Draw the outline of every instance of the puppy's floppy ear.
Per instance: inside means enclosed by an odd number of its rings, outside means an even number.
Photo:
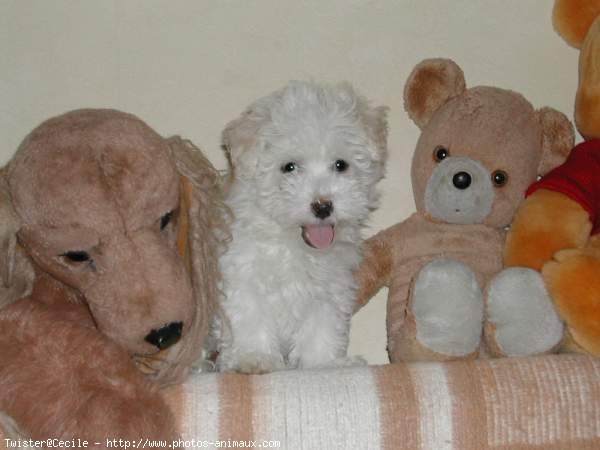
[[[370,139],[374,142],[376,150],[376,160],[384,163],[387,158],[387,149],[388,127],[387,116],[389,108],[385,106],[379,106],[374,108],[366,106],[362,113],[362,120]]]
[[[0,169],[0,308],[30,293],[33,281],[33,269],[28,258],[19,247],[17,241],[17,233],[20,227],[19,221],[13,207],[6,177],[6,168]]]
[[[371,144],[369,148],[372,152],[371,157],[374,162],[384,164],[387,158],[387,149],[388,127],[387,116],[389,109],[387,106],[381,106],[373,107],[367,98],[359,94],[349,82],[344,81],[334,85],[334,91],[335,95],[342,105],[342,110],[339,114],[346,114],[346,110],[356,113],[361,124]]]
[[[258,134],[265,119],[252,107],[247,110],[239,117],[228,124],[222,133],[222,142],[230,164],[232,172],[243,177],[247,175],[251,177],[256,169],[258,158],[258,148],[259,143]]]
[[[434,113],[449,100],[465,92],[466,88],[464,74],[458,65],[450,59],[435,58],[423,60],[412,71],[405,85],[404,92],[404,101],[405,109],[410,117],[420,129],[427,125]]]
[[[217,304],[219,275],[218,259],[228,238],[229,213],[222,200],[222,181],[220,175],[200,150],[189,141],[176,136],[167,140],[174,163],[181,176],[180,189],[180,213],[186,216],[181,223],[184,232],[180,234],[178,241],[179,252],[185,259],[190,273],[195,305],[195,312],[187,336],[182,339],[181,345],[172,346],[173,352],[167,356],[170,363],[168,368],[161,369],[157,376],[164,383],[180,380],[185,374],[185,370],[200,358],[203,340],[208,333],[209,325]]]
[[[572,124],[564,114],[550,107],[544,107],[537,111],[542,130],[542,155],[538,169],[538,174],[542,176],[565,161],[574,145],[574,129]]]

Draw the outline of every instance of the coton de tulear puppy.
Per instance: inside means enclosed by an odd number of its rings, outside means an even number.
[[[260,373],[286,368],[313,368],[351,364],[355,360],[346,356],[351,316],[355,307],[356,284],[352,274],[361,260],[361,229],[370,212],[377,204],[376,183],[382,178],[387,149],[387,107],[373,107],[347,83],[332,86],[306,82],[293,82],[285,87],[255,102],[223,131],[223,140],[232,168],[232,178],[227,202],[233,214],[232,239],[228,250],[221,260],[224,296],[220,315],[215,325],[219,354],[217,365],[218,370]]]

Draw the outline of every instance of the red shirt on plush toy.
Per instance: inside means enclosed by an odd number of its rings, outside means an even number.
[[[561,193],[575,201],[587,211],[593,226],[592,235],[600,232],[600,189],[600,140],[596,139],[576,145],[565,163],[550,172],[528,189],[527,197],[540,189],[545,189]]]

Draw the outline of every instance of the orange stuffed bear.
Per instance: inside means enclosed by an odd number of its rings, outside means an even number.
[[[575,107],[575,119],[578,129],[586,141],[574,148],[566,162],[529,188],[527,198],[518,211],[507,239],[504,262],[509,266],[522,266],[541,271],[557,312],[566,325],[564,334],[554,349],[585,352],[600,356],[600,0],[556,0],[553,15],[554,27],[569,44],[580,48],[579,69],[579,82]]]

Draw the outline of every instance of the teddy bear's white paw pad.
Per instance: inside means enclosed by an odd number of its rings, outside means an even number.
[[[563,335],[564,327],[553,306],[552,301],[547,291],[542,277],[539,272],[526,268],[515,267],[503,270],[492,281],[489,285],[487,307],[488,320],[495,328],[495,341],[506,356],[523,356],[543,353],[549,351],[559,343]]]
[[[420,344],[438,353],[451,356],[464,356],[476,351],[480,342],[482,327],[483,305],[482,293],[474,273],[469,267],[462,263],[450,260],[435,260],[424,266],[419,273],[413,288],[412,309],[416,323],[416,338]]]

